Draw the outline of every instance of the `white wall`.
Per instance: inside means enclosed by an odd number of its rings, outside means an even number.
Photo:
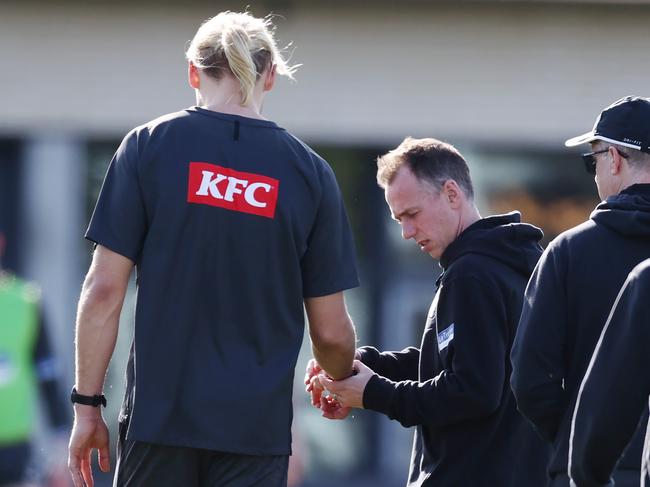
[[[266,114],[299,135],[312,141],[350,143],[381,141],[392,144],[406,134],[533,144],[558,144],[566,137],[589,128],[601,107],[625,94],[650,95],[650,6],[634,6],[501,3],[425,5],[396,13],[386,5],[370,10],[333,8],[326,11],[303,7],[299,1],[278,23],[281,40],[295,42],[294,60],[303,64],[296,85],[282,80],[267,104]],[[183,49],[201,20],[215,12],[204,7],[120,7],[42,4],[37,7],[33,4],[0,7],[0,134],[62,129],[85,133],[119,135],[154,116],[193,104],[193,94],[186,85]]]

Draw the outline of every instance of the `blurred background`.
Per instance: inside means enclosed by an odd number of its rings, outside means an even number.
[[[601,109],[626,94],[650,96],[650,1],[474,1],[376,0],[372,3],[331,0],[223,1],[56,1],[0,1],[0,224],[7,241],[2,267],[40,286],[42,308],[58,368],[60,397],[64,404],[73,381],[73,329],[77,299],[92,250],[83,235],[110,158],[127,131],[159,115],[194,105],[194,93],[187,85],[184,49],[202,20],[224,10],[249,10],[258,17],[274,12],[280,43],[289,46],[292,62],[302,64],[295,83],[281,79],[266,103],[265,115],[304,140],[331,163],[342,189],[356,238],[362,285],[347,296],[361,343],[394,350],[418,343],[440,267],[414,245],[401,240],[399,226],[392,221],[374,177],[376,157],[398,144],[406,136],[440,138],[457,146],[469,162],[482,215],[520,209],[524,220],[542,227],[546,243],[560,232],[586,219],[598,200],[593,178],[586,174],[577,152],[563,148],[564,139],[589,131]],[[413,432],[374,413],[358,411],[343,422],[326,421],[310,405],[301,385],[310,347],[306,340],[297,366],[295,394],[295,485],[397,486],[405,483]],[[47,472],[65,459],[59,444],[68,429],[48,420],[48,395],[42,394],[33,437],[32,485],[48,485]],[[132,335],[135,296],[131,288],[124,307],[118,346],[106,383],[107,420],[114,428],[122,395],[125,358]],[[95,473],[98,486],[110,485],[110,477]],[[9,327],[7,315],[0,308],[0,327]],[[15,420],[0,416],[0,423]]]

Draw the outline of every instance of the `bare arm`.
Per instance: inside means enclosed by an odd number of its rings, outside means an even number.
[[[88,395],[101,394],[107,368],[115,346],[118,330],[119,318],[129,279],[133,266],[132,261],[102,246],[98,246],[94,254],[92,263],[83,285],[79,303],[76,327],[76,373],[75,378],[77,390],[80,394]]]
[[[326,296],[304,299],[309,323],[309,329],[314,357],[323,370],[331,377],[335,379],[343,379],[352,376],[356,337],[354,327],[346,309],[343,292],[340,292]]]
[[[120,314],[130,275],[134,265],[132,261],[102,246],[98,246],[94,254],[92,263],[83,285],[78,308],[76,330],[76,387],[79,394],[91,396],[102,394],[106,371],[115,346],[118,330]],[[93,486],[92,470],[90,462],[92,449],[98,449],[100,466],[103,471],[108,471],[109,465],[108,431],[102,417],[100,407],[95,407],[75,404],[75,419],[69,447],[69,466],[75,487]]]

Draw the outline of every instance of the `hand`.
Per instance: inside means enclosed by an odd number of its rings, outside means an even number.
[[[322,404],[321,399],[322,393],[324,392],[324,388],[318,379],[319,374],[324,371],[323,370],[316,360],[313,358],[308,361],[304,381],[306,385],[306,392],[311,393],[311,401],[313,406],[320,408]],[[355,354],[355,359],[359,360],[361,356],[360,351],[356,349]]]
[[[304,381],[306,385],[306,392],[311,393],[311,402],[313,406],[320,408],[321,406],[321,397],[324,390],[317,376],[322,372],[322,369],[316,360],[312,358],[309,361],[306,368],[306,372]]]
[[[100,469],[104,472],[108,472],[110,468],[109,445],[109,434],[108,429],[100,411],[90,406],[77,405],[76,408],[86,408],[84,409],[76,409],[75,419],[69,443],[68,467],[75,487],[93,487],[94,483],[92,474],[91,455],[93,449],[97,449]]]
[[[321,403],[319,407],[322,411],[322,416],[328,419],[335,420],[340,420],[344,419],[348,416],[352,409],[351,407],[347,407],[342,405],[334,394],[325,394],[321,396]]]
[[[363,408],[363,394],[366,386],[371,377],[375,374],[373,371],[360,361],[354,360],[354,369],[356,374],[344,380],[334,381],[322,373],[319,376],[320,383],[329,391],[335,395],[335,398],[342,407],[353,408]]]
[[[352,409],[341,406],[339,402],[335,400],[332,395],[324,394],[325,390],[319,379],[319,374],[324,373],[321,367],[315,359],[311,359],[307,364],[305,377],[306,391],[311,394],[311,401],[313,406],[322,410],[322,416],[329,419],[344,419]]]

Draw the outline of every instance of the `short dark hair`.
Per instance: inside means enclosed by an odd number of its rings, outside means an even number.
[[[384,188],[391,183],[401,166],[407,166],[418,180],[424,180],[430,182],[437,188],[441,188],[447,180],[453,179],[464,192],[466,197],[471,200],[474,198],[474,191],[467,163],[458,150],[452,145],[433,138],[416,139],[408,136],[399,146],[377,159],[377,181],[380,187]]]

